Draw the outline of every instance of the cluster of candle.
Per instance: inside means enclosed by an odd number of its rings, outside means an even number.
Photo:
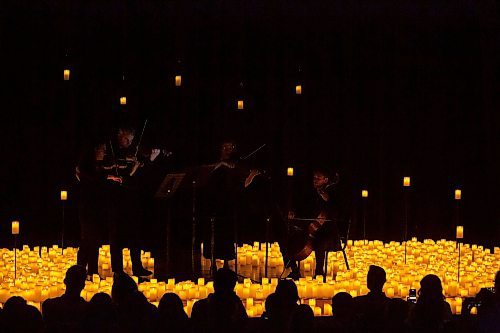
[[[427,274],[435,274],[441,278],[445,295],[454,313],[461,313],[463,297],[474,297],[482,287],[492,287],[495,273],[500,269],[500,248],[495,248],[493,252],[478,245],[462,244],[460,258],[461,270],[458,276],[458,250],[456,241],[438,240],[426,240],[422,242],[413,239],[406,244],[406,264],[404,259],[405,244],[397,242],[384,243],[380,241],[349,241],[346,248],[350,269],[347,269],[341,252],[330,253],[328,257],[326,280],[321,277],[313,278],[314,264],[314,253],[300,264],[303,278],[296,282],[301,302],[310,305],[316,315],[332,315],[331,297],[340,292],[349,292],[353,297],[367,293],[366,278],[369,265],[373,264],[383,267],[387,273],[387,282],[383,288],[387,296],[392,297],[406,298],[410,288],[420,289],[419,281]],[[37,307],[47,298],[60,296],[66,290],[63,281],[66,270],[76,263],[77,249],[69,248],[62,249],[57,246],[50,248],[25,246],[17,251],[17,278],[14,278],[14,250],[0,249],[0,303],[4,303],[11,296],[21,296]],[[152,303],[157,305],[162,296],[169,292],[176,293],[184,301],[186,313],[190,314],[193,304],[198,300],[207,297],[213,290],[213,283],[201,278],[197,282],[185,281],[176,283],[174,279],[170,279],[166,282],[160,282],[154,279],[139,284],[139,289]],[[265,300],[269,294],[274,292],[278,281],[277,277],[267,278],[263,277],[260,284],[247,279],[236,285],[235,291],[242,301],[250,317],[260,316],[264,310]],[[99,252],[99,275],[95,275],[87,282],[81,296],[88,300],[97,292],[110,293],[113,281],[111,274],[109,246],[104,245]],[[238,267],[241,273],[247,270],[263,272],[265,263],[265,244],[254,243],[253,245],[244,245],[238,249]],[[269,272],[282,274],[283,262],[278,244],[269,244]],[[142,252],[142,262],[145,267],[152,270],[154,265],[154,260],[148,252]],[[131,264],[129,251],[125,249],[123,258],[124,262],[124,269],[130,273]]]
[[[253,246],[248,244],[244,244],[237,249],[237,257],[238,273],[254,280],[258,280],[265,275],[266,255],[266,243],[253,242]],[[268,277],[279,277],[283,271],[284,267],[283,257],[278,242],[273,243],[268,243],[267,251],[268,253],[267,259],[268,263]],[[207,259],[202,256],[201,262],[202,272],[208,274],[210,267],[210,259]],[[230,261],[228,264],[231,269],[235,269],[235,261]],[[216,260],[217,267],[222,267],[224,262],[221,260]]]
[[[112,277],[113,273],[112,271],[111,262],[110,245],[104,245],[99,249],[98,266],[98,272],[101,277]],[[154,265],[155,261],[150,252],[141,251],[141,260],[143,267],[153,272],[154,272]],[[123,251],[123,268],[126,273],[132,276],[132,263],[129,249],[125,248]]]

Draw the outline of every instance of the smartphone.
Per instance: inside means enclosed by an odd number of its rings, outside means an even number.
[[[410,289],[409,292],[408,299],[407,297],[408,302],[415,303],[417,302],[417,296],[416,289]]]

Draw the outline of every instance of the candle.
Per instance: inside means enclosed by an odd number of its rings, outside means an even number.
[[[403,182],[403,186],[405,187],[409,187],[410,185],[410,177],[404,177]]]
[[[70,70],[68,69],[64,69],[64,80],[67,81],[70,79]]]
[[[175,75],[175,86],[180,87],[182,82],[182,78],[181,75],[177,75],[176,77]]]
[[[456,229],[456,238],[458,239],[462,239],[463,237],[463,226],[457,226]]]
[[[362,196],[363,198],[367,198],[368,196],[368,190],[362,190]]]
[[[300,85],[296,85],[295,90],[295,91],[297,95],[301,95],[302,91],[302,86]]]
[[[244,101],[242,100],[238,100],[237,103],[237,109],[239,110],[243,110],[244,108]]]
[[[461,191],[460,189],[456,189],[455,192],[455,200],[461,200]]]
[[[288,167],[287,170],[287,176],[293,177],[292,176],[294,175],[294,171],[293,167]]]
[[[19,234],[20,226],[19,221],[12,221],[12,233],[13,235],[17,235]]]
[[[66,201],[67,199],[68,194],[67,191],[63,190],[60,193],[60,197],[61,201]]]
[[[126,105],[127,103],[127,99],[124,95],[123,97],[120,97],[120,104],[122,105]]]

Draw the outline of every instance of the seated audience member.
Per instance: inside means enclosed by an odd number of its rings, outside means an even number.
[[[159,303],[158,311],[157,326],[156,324],[157,331],[166,331],[174,333],[179,333],[188,332],[190,328],[188,317],[186,313],[183,308],[183,303],[179,296],[174,293],[165,293]]]
[[[316,332],[315,322],[314,317],[314,313],[312,309],[309,305],[303,304],[299,304],[296,308],[293,314],[292,313],[292,318],[290,328],[290,333],[312,333]]]
[[[108,294],[100,292],[102,293],[96,293],[91,299],[88,305],[86,316],[84,322],[84,332],[107,333],[115,332],[117,329],[117,309],[111,298]]]
[[[118,331],[121,332],[131,332],[130,333],[154,331],[154,325],[156,320],[157,310],[155,306],[148,302],[147,298],[139,291],[136,283],[131,277],[124,273],[115,273],[111,294],[113,302],[116,304],[118,316]]]
[[[409,319],[409,327],[411,332],[423,332],[427,333],[444,332],[445,324],[452,319],[452,314],[450,306],[445,300],[441,283],[441,280],[436,275],[430,274],[424,277],[420,282],[421,288],[418,292],[419,296],[416,304],[410,312]]]
[[[78,265],[74,265],[67,270],[64,282],[66,286],[65,292],[62,296],[55,298],[46,300],[42,305],[42,313],[48,332],[81,332],[83,320],[86,314],[87,303],[80,295],[85,285],[86,275],[86,271],[84,267]]]
[[[335,332],[348,332],[352,325],[353,315],[353,298],[349,293],[345,292],[340,292],[332,297],[332,319],[330,322],[331,329]]]
[[[389,300],[383,292],[383,287],[386,281],[386,273],[384,269],[378,266],[370,265],[367,277],[367,286],[370,291],[367,295],[361,296],[354,298],[354,303],[355,325],[358,329],[367,332],[379,332],[383,331],[384,325],[384,320],[385,308]]]
[[[234,291],[237,280],[236,273],[226,268],[222,268],[215,273],[214,282],[214,293],[210,294],[207,298],[199,301],[194,304],[191,317],[193,328],[193,332],[240,332],[245,330],[246,321],[248,317],[245,309],[241,301]]]
[[[407,327],[406,323],[408,316],[410,306],[408,302],[402,299],[398,298],[394,298],[389,300],[386,307],[385,318],[385,333],[403,333],[407,331]]]
[[[478,317],[477,315],[478,324],[477,331],[481,333],[498,332],[500,331],[500,271],[498,271],[495,276],[494,293],[488,292],[484,292],[484,294],[490,293],[488,296],[484,295],[480,295],[476,296],[484,299],[487,297],[488,301],[482,303],[478,310]]]
[[[0,317],[0,331],[7,333],[42,333],[44,327],[41,314],[34,306],[28,305],[26,301],[21,297],[17,296],[13,296],[6,301]]]
[[[297,303],[299,299],[297,287],[293,280],[281,280],[278,284],[275,293],[268,296],[265,303],[266,309],[265,317],[267,319],[264,325],[264,331],[269,332],[289,332],[291,325],[293,314],[297,311],[298,305]]]

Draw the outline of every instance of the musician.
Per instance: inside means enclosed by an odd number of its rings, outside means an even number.
[[[228,139],[221,142],[219,149],[219,158],[215,163],[211,164],[211,168],[207,188],[205,192],[203,208],[205,217],[204,229],[202,236],[204,240],[204,256],[211,259],[211,218],[214,218],[215,232],[215,251],[214,256],[219,259],[223,259],[226,268],[229,260],[235,259],[235,253],[234,244],[237,240],[237,228],[236,221],[240,219],[236,216],[240,211],[240,206],[244,189],[250,186],[254,179],[259,174],[259,170],[246,168],[237,156],[237,147],[235,141]]]
[[[317,168],[313,173],[313,187],[315,192],[311,207],[311,213],[319,217],[324,219],[323,223],[316,232],[312,243],[316,256],[316,264],[315,275],[324,275],[325,257],[327,251],[336,251],[340,250],[340,240],[338,230],[339,206],[338,199],[336,195],[335,186],[338,181],[338,174],[332,172],[325,168]]]
[[[122,250],[127,246],[130,250],[133,274],[137,276],[148,276],[153,273],[143,268],[140,256],[141,232],[143,229],[140,224],[141,208],[136,187],[132,185],[134,177],[140,168],[146,161],[139,159],[137,155],[138,146],[132,146],[135,136],[135,131],[132,127],[122,126],[117,129],[115,139],[109,142],[109,155],[107,169],[110,177],[116,177],[116,183],[120,183],[120,186],[113,186],[109,195],[109,208],[111,212],[110,225],[111,257],[113,272],[123,272]],[[149,157],[149,162],[154,161],[161,151],[153,149]]]
[[[228,261],[234,259],[234,244],[235,212],[236,198],[238,195],[238,181],[236,175],[236,145],[234,141],[230,140],[224,140],[219,147],[219,157],[217,161],[209,166],[210,168],[208,182],[207,186],[204,192],[202,204],[203,214],[203,226],[204,256],[211,259],[211,219],[214,219],[214,244],[215,248],[214,257],[220,259],[224,260],[224,264],[227,268]]]
[[[105,194],[108,181],[118,180],[114,177],[108,178],[107,172],[104,168],[104,161],[106,154],[106,144],[103,142],[99,142],[83,153],[76,168],[76,176],[80,183],[79,189],[78,216],[80,224],[81,236],[80,248],[77,257],[77,264],[88,268],[88,275],[98,274],[98,251],[100,244],[105,240],[106,229],[105,231],[107,211]]]
[[[300,256],[304,259],[303,253],[309,253],[305,249],[314,250],[316,255],[316,261],[315,276],[324,275],[325,258],[327,251],[336,251],[340,250],[340,242],[337,223],[340,215],[340,209],[339,200],[336,189],[336,185],[338,181],[338,175],[326,168],[316,168],[313,173],[312,183],[312,187],[309,194],[302,194],[301,199],[301,203],[298,208],[299,214],[298,216],[306,218],[307,224],[298,229],[302,235],[297,238],[292,234],[285,252],[287,259],[290,258],[290,262],[289,266],[292,270],[290,277],[296,278],[301,277],[298,268],[292,260],[297,260],[293,258]],[[295,212],[291,212],[289,218],[293,221],[295,217]],[[306,221],[299,221],[302,223]]]

